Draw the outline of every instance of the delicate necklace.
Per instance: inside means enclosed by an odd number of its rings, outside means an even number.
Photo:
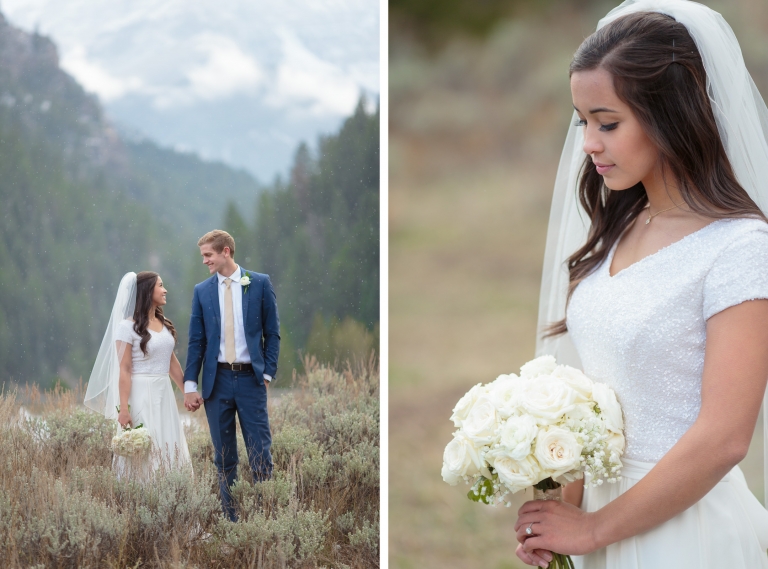
[[[650,203],[649,205],[645,207],[649,210],[648,211],[649,216],[645,223],[646,225],[650,223],[650,222],[653,218],[654,217],[660,214],[675,208],[680,207],[676,204],[669,208],[665,209],[653,214],[650,213]]]

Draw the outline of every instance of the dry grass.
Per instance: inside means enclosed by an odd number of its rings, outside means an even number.
[[[440,478],[442,452],[451,435],[450,410],[472,384],[493,380],[498,374],[513,371],[533,356],[540,276],[551,191],[570,112],[567,67],[572,52],[611,5],[598,2],[588,4],[592,14],[571,12],[558,18],[504,23],[485,43],[455,42],[431,58],[390,32],[390,211],[389,460],[389,563],[393,569],[428,567],[497,569],[523,567],[514,557],[514,510],[495,509],[469,502],[460,489],[447,486]],[[718,6],[735,29],[758,86],[768,96],[768,51],[764,40],[768,27],[768,7],[763,0],[743,0]],[[760,437],[755,437],[748,464],[743,465],[752,489],[762,498]]]
[[[307,359],[307,374],[294,380],[294,389],[270,405],[275,467],[272,481],[253,484],[245,460],[241,460],[241,478],[233,490],[240,519],[234,524],[221,516],[212,446],[202,416],[187,432],[195,478],[187,472],[164,472],[145,484],[117,480],[111,470],[112,456],[109,446],[114,424],[80,407],[81,393],[59,390],[41,395],[34,387],[21,394],[0,394],[0,556],[4,567],[111,568],[251,567],[258,568],[363,568],[379,566],[379,376],[374,362],[337,371]],[[22,399],[39,417],[26,418],[18,401]],[[246,456],[240,436],[241,457]]]

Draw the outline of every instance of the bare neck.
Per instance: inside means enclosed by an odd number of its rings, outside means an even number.
[[[642,182],[645,188],[651,212],[654,213],[677,206],[686,211],[687,207],[678,188],[677,179],[673,176],[671,172],[667,172],[663,175],[659,166],[645,179]]]
[[[227,277],[231,277],[238,268],[238,266],[233,259],[229,259],[231,261],[224,266],[218,271],[222,276]]]

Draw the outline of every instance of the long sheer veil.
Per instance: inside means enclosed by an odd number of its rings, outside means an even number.
[[[118,340],[117,331],[119,324],[124,320],[133,316],[136,300],[136,291],[137,275],[132,271],[123,276],[120,282],[108,325],[90,376],[85,396],[84,404],[89,408],[104,415],[108,418],[117,418],[118,413],[116,408],[119,403],[119,391],[118,387],[120,370],[120,362],[124,352],[130,344]]]
[[[688,0],[627,0],[607,14],[598,24],[598,29],[624,15],[642,11],[665,13],[686,27],[699,49],[707,75],[707,87],[720,136],[737,179],[763,212],[768,216],[768,110],[745,65],[740,47],[732,30],[720,14],[701,4]],[[571,127],[566,138],[556,179],[550,217],[541,287],[536,355],[553,354],[560,362],[582,367],[568,334],[552,338],[540,338],[545,325],[564,319],[568,284],[567,258],[586,241],[590,222],[577,200],[578,176],[586,155],[583,151],[583,135],[580,128]],[[768,502],[768,394],[763,401],[766,501]]]

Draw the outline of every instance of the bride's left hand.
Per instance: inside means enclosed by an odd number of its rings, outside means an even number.
[[[515,525],[516,537],[526,552],[531,552],[535,550],[546,550],[569,555],[581,555],[589,553],[597,549],[594,534],[594,515],[586,512],[571,504],[555,501],[534,500],[525,503],[518,512],[518,519]],[[531,536],[525,533],[530,524],[533,532]]]

